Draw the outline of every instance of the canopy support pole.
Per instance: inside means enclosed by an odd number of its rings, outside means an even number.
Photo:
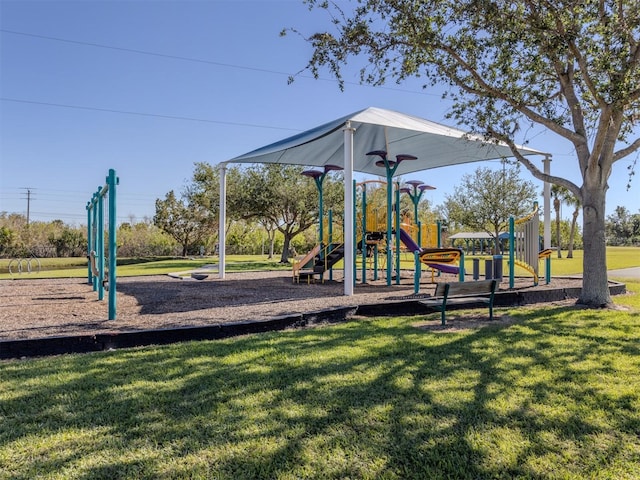
[[[548,249],[551,248],[551,197],[550,193],[551,187],[549,182],[544,182],[543,192],[544,202],[543,210],[544,216],[543,241],[544,249]],[[547,154],[543,160],[543,170],[545,174],[550,175],[550,169],[551,157]]]
[[[226,223],[226,163],[221,163],[219,167],[220,182],[219,203],[219,230],[218,235],[219,239],[218,243],[219,263],[218,261],[219,278],[224,280],[226,268],[225,264],[226,256],[226,231],[225,227]]]
[[[353,140],[355,129],[351,127],[350,121],[347,121],[343,129],[344,135],[344,296],[354,296],[354,221],[354,204],[353,200],[354,196],[353,167]]]

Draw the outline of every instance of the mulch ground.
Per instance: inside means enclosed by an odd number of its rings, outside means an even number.
[[[413,295],[413,283],[410,275],[402,279],[402,284],[388,287],[385,280],[356,285],[354,297],[343,296],[344,285],[339,281],[311,284],[293,284],[289,272],[248,272],[228,275],[222,280],[214,274],[202,281],[178,280],[168,276],[125,277],[117,280],[117,320],[108,320],[107,291],[103,300],[98,300],[97,294],[84,279],[0,280],[0,341],[32,338],[175,328],[260,320],[299,313],[314,312],[339,307],[381,303],[430,295],[435,287],[430,283],[422,283],[419,296]],[[516,289],[524,291],[533,289],[540,290],[582,286],[580,279],[553,279],[550,285],[533,286],[531,278],[517,279]],[[438,281],[456,281],[455,276],[447,276]],[[501,283],[501,289],[508,289],[508,281]]]

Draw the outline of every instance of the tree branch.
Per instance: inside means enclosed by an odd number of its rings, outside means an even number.
[[[613,162],[615,162],[627,156],[636,151],[640,150],[640,138],[637,138],[633,143],[622,149],[615,152],[614,151]]]
[[[563,186],[573,193],[578,199],[582,200],[581,188],[572,182],[564,178],[547,174],[542,171],[525,156],[521,154],[516,144],[509,138],[494,131],[490,131],[491,134],[508,145],[517,160],[526,167],[529,172],[536,178],[545,182]]]
[[[541,124],[575,144],[584,140],[584,137],[569,129],[565,128],[524,105],[520,104],[498,89],[488,84],[476,70],[457,53],[454,49],[447,45],[440,44],[435,48],[439,48],[452,58],[464,71],[466,71],[481,88],[480,90],[465,83],[457,75],[451,75],[451,79],[461,88],[468,93],[485,97],[494,97],[503,101],[533,121]]]

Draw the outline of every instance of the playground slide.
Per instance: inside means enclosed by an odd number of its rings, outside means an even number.
[[[405,246],[412,252],[418,251],[422,263],[426,264],[430,267],[441,271],[445,273],[455,274],[459,274],[459,267],[450,264],[459,261],[460,255],[460,250],[453,248],[421,248],[404,229],[400,229],[400,239]]]
[[[422,249],[411,237],[408,232],[407,232],[401,228],[399,231],[400,231],[400,239],[403,244],[412,252],[414,252],[422,250]]]
[[[305,278],[309,281],[313,276],[318,275],[322,278],[322,274],[334,266],[337,262],[343,258],[344,254],[344,245],[337,243],[325,246],[323,250],[320,244],[313,249],[303,258],[299,261],[295,261],[293,265],[293,274],[294,282],[298,282],[301,277]]]
[[[446,264],[455,264],[459,262],[462,253],[460,249],[451,247],[449,248],[425,248],[420,251],[420,257],[422,262],[427,264],[431,263]]]
[[[444,273],[455,274],[459,274],[459,267],[450,265],[433,263],[425,263],[431,268],[433,268],[438,270]]]

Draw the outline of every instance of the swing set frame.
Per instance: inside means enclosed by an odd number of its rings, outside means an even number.
[[[104,300],[104,291],[108,290],[108,320],[116,320],[116,278],[117,250],[116,235],[117,231],[116,212],[116,187],[119,183],[119,179],[116,174],[114,169],[110,169],[104,186],[99,187],[87,204],[87,219],[88,283],[93,286],[93,291],[97,291],[99,300]],[[106,207],[108,211],[107,246],[105,247],[105,197],[107,197]],[[105,261],[105,248],[108,254],[108,266]]]

